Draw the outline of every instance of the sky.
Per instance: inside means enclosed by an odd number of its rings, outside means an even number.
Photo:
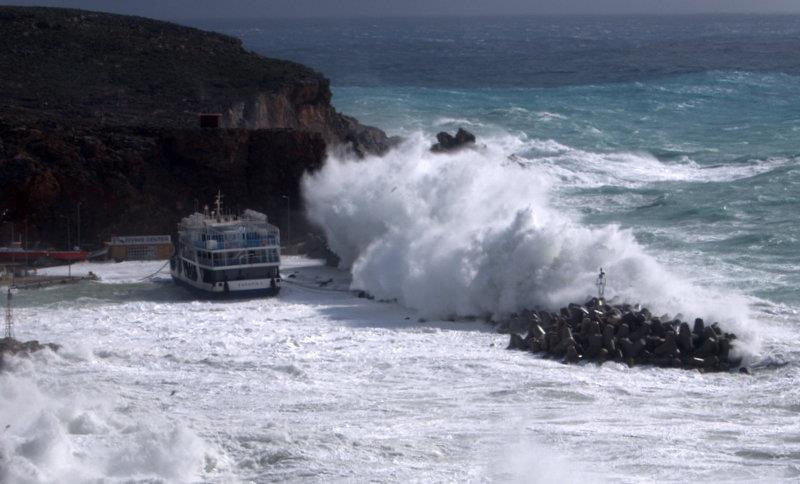
[[[395,16],[492,15],[627,14],[689,14],[712,13],[800,13],[800,0],[14,0],[10,1],[0,0],[0,5],[41,5],[79,8],[168,19],[295,17],[372,17]]]

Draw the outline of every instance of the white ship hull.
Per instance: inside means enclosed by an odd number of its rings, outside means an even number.
[[[273,296],[278,294],[280,290],[279,280],[271,278],[267,279],[254,279],[248,280],[230,281],[223,283],[205,283],[201,281],[190,279],[184,274],[172,269],[171,275],[174,282],[184,287],[192,290],[198,293],[213,297],[240,297]]]

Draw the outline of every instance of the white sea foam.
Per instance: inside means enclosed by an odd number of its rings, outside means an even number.
[[[166,419],[159,415],[145,412],[145,408],[118,407],[109,395],[89,385],[82,388],[56,383],[42,384],[35,370],[36,362],[6,357],[9,368],[0,375],[0,482],[17,483],[94,482],[101,480],[128,482],[133,479],[151,482],[194,482],[216,466],[220,455],[186,426]],[[49,359],[49,364],[59,365],[58,358],[48,351],[35,356],[39,366]]]
[[[127,284],[139,282],[149,277],[164,279],[169,278],[169,269],[166,265],[166,261],[156,260],[158,261],[131,261],[125,264],[119,264],[112,262],[82,262],[73,264],[69,266],[58,266],[40,269],[38,273],[44,275],[53,275],[64,276],[68,274],[75,276],[86,276],[92,273],[98,277],[98,282],[112,284]]]
[[[666,270],[636,242],[630,232],[613,225],[592,229],[549,207],[549,190],[560,179],[549,172],[509,162],[507,149],[512,143],[505,137],[480,149],[443,155],[430,153],[421,134],[381,158],[373,157],[358,161],[331,156],[323,170],[303,181],[310,219],[324,228],[331,248],[341,257],[343,266],[351,268],[354,287],[368,290],[380,298],[397,300],[430,316],[469,315],[503,315],[527,307],[557,308],[571,301],[580,301],[596,291],[593,285],[598,269],[603,266],[609,275],[608,294],[623,300],[648,304],[654,311],[718,319],[753,340],[747,306],[743,299],[694,286]]]
[[[733,165],[702,166],[687,156],[676,162],[664,163],[649,153],[621,152],[592,152],[568,147],[551,140],[529,140],[523,144],[529,149],[521,151],[526,161],[530,166],[545,171],[559,180],[561,186],[587,187],[616,186],[635,188],[658,182],[720,182],[733,181],[759,175],[796,161],[788,158],[772,158]]]
[[[0,482],[89,482],[340,482],[592,482],[660,482],[709,481],[720,478],[741,481],[796,479],[800,440],[793,420],[800,397],[796,364],[774,369],[756,369],[753,376],[628,366],[616,363],[577,366],[503,349],[506,339],[481,322],[418,321],[419,313],[399,305],[361,299],[338,289],[347,287],[349,274],[296,256],[282,259],[286,283],[279,298],[226,301],[189,301],[181,288],[148,280],[123,286],[88,283],[60,286],[50,291],[19,291],[18,337],[58,342],[65,346],[56,354],[48,351],[13,360],[0,376],[0,464]],[[776,360],[798,361],[790,336],[797,310],[788,306],[779,316],[786,332],[777,336]],[[139,263],[109,264],[109,279],[137,272]],[[100,296],[76,303],[73,296],[76,286]],[[125,292],[125,298],[108,298],[109,291]],[[319,281],[335,280],[321,289]]]

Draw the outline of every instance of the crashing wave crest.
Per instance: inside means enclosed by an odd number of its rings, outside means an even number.
[[[341,258],[341,265],[352,270],[354,288],[365,289],[377,297],[396,300],[429,316],[504,315],[527,307],[556,308],[595,293],[594,282],[598,268],[603,267],[609,275],[607,294],[622,300],[646,303],[655,312],[680,312],[688,317],[699,316],[719,320],[738,331],[748,331],[748,307],[742,297],[726,295],[683,281],[664,268],[636,242],[631,232],[612,225],[596,228],[581,224],[569,215],[552,209],[548,200],[551,189],[561,178],[532,164],[508,162],[507,140],[490,141],[483,148],[442,155],[430,153],[420,133],[386,155],[357,161],[344,156],[331,155],[322,170],[304,179],[304,191],[309,218],[324,229],[331,249]]]

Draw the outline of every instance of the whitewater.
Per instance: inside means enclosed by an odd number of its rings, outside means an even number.
[[[506,340],[481,322],[419,321],[420,313],[395,304],[358,299],[345,290],[352,283],[348,274],[302,258],[288,258],[284,272],[295,276],[279,298],[233,302],[195,302],[163,276],[147,283],[138,280],[159,268],[157,262],[75,266],[73,272],[94,270],[101,282],[21,294],[19,337],[61,341],[64,349],[11,360],[11,369],[0,374],[0,411],[5,429],[0,448],[3,482],[156,482],[379,481],[567,482],[797,479],[800,436],[796,422],[798,392],[784,383],[796,375],[796,367],[759,372],[754,377],[630,367],[618,364],[570,366],[503,349]],[[335,280],[323,290],[316,281]]]

